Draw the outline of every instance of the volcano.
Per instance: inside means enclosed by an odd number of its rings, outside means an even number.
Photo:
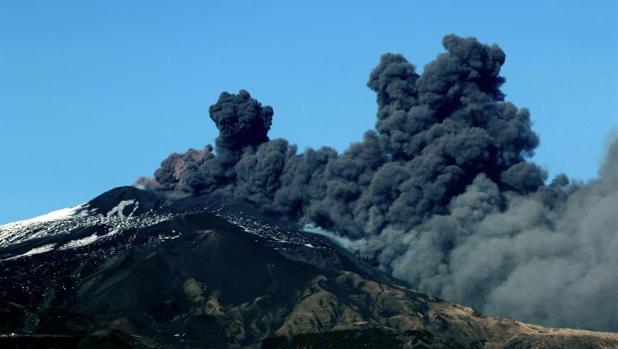
[[[294,225],[274,219],[242,204],[218,206],[215,198],[204,196],[171,199],[159,194],[131,187],[121,187],[109,191],[84,204],[32,219],[0,226],[0,348],[456,348],[618,348],[618,334],[541,327],[512,320],[487,317],[471,309],[417,292],[402,282],[384,274],[324,237],[296,229]]]

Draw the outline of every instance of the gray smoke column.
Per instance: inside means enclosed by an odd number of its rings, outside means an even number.
[[[505,100],[501,87],[505,80],[499,73],[507,57],[498,46],[481,44],[477,39],[447,35],[443,40],[444,51],[420,73],[400,54],[385,54],[369,76],[368,87],[377,93],[378,112],[375,129],[367,131],[361,140],[339,154],[330,147],[300,151],[283,139],[269,139],[267,133],[272,123],[273,109],[261,104],[242,89],[238,94],[223,93],[209,111],[220,133],[214,146],[169,156],[155,173],[155,179],[140,182],[154,190],[183,195],[217,194],[216,198],[245,201],[262,210],[319,230],[392,275],[405,280],[420,290],[494,314],[551,325],[618,330],[618,261],[616,256],[618,228],[618,144],[613,142],[599,178],[589,183],[572,183],[562,174],[545,185],[547,174],[528,159],[540,141],[531,128],[529,112]]]
[[[599,178],[587,184],[554,183],[531,195],[523,196],[512,193],[501,193],[498,187],[485,176],[480,174],[464,192],[452,199],[448,214],[434,216],[426,222],[408,231],[392,231],[377,238],[357,241],[353,248],[361,253],[376,253],[381,266],[395,276],[409,281],[423,291],[457,302],[473,306],[490,314],[506,316],[558,326],[578,327],[614,331],[618,330],[618,249],[618,140],[610,148]]]
[[[415,74],[415,67],[400,55],[386,54],[371,74],[368,86],[377,93],[378,111],[377,132],[369,131],[362,142],[354,145],[328,166],[325,199],[318,203],[314,203],[308,212],[310,220],[345,235],[356,237],[378,234],[386,228],[408,229],[439,213],[447,213],[450,199],[464,190],[481,172],[503,189],[513,189],[527,194],[542,185],[546,174],[535,165],[524,161],[538,144],[538,138],[531,129],[528,111],[505,101],[500,87],[505,80],[498,74],[506,56],[498,46],[483,45],[475,39],[449,35],[444,38],[443,44],[447,51],[426,66],[422,75]]]

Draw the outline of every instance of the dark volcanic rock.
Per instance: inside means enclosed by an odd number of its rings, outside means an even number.
[[[122,209],[117,213],[127,216],[131,214],[138,215],[156,210],[161,212],[167,206],[165,198],[153,192],[149,191],[141,190],[137,188],[129,186],[125,186],[112,189],[98,196],[87,203],[86,207],[90,214],[106,214],[118,207]],[[123,205],[119,206],[120,203],[124,203]]]
[[[276,221],[244,207],[219,207],[204,197],[173,200],[130,187],[123,187],[107,192],[66,215],[51,219],[17,223],[0,226],[0,348],[38,348],[45,342],[49,347],[118,348],[332,348],[447,348],[618,347],[618,335],[572,330],[553,330],[508,320],[483,317],[472,310],[421,294],[389,278],[322,237],[293,229],[289,224]]]

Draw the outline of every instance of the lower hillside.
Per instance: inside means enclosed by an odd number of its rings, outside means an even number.
[[[6,242],[0,249],[0,347],[9,348],[418,348],[618,348],[618,334],[544,328],[506,319],[489,318],[463,307],[419,293],[377,271],[321,237],[292,230],[236,212],[207,210],[179,213],[171,206],[131,188],[118,188],[83,206],[72,215],[59,220],[0,227],[0,233]]]

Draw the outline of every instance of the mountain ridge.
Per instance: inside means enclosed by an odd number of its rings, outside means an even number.
[[[487,317],[474,311],[412,290],[405,283],[387,276],[321,236],[291,229],[289,225],[260,216],[259,210],[240,213],[241,206],[221,208],[207,197],[170,199],[155,193],[131,187],[119,187],[104,193],[80,207],[73,215],[27,225],[0,227],[0,241],[11,241],[0,245],[0,345],[18,347],[15,343],[64,342],[60,347],[227,348],[367,347],[422,348],[530,348],[534,347],[595,348],[618,348],[618,334],[564,329],[550,329],[513,320]],[[11,232],[20,239],[6,239]]]

